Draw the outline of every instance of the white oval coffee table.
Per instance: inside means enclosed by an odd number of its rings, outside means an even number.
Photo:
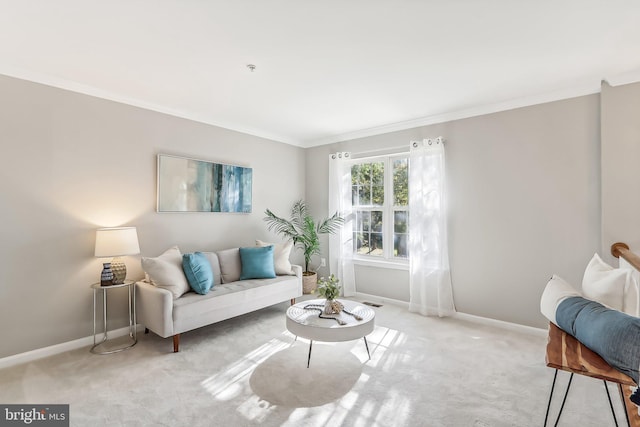
[[[339,300],[344,306],[345,311],[335,315],[323,315],[324,318],[319,317],[321,307],[324,307],[325,299],[316,299],[298,303],[288,308],[286,315],[286,328],[293,334],[310,340],[307,367],[309,367],[313,341],[334,342],[348,341],[363,338],[370,361],[370,355],[366,336],[372,332],[374,328],[375,311],[371,308],[359,303],[347,300]],[[354,316],[360,317],[360,321]]]

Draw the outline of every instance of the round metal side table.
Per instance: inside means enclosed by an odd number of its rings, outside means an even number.
[[[137,342],[136,323],[135,290],[135,282],[130,280],[125,280],[124,283],[107,286],[101,286],[99,282],[91,285],[93,292],[93,345],[90,350],[93,354],[110,354],[125,350],[134,346]],[[129,321],[129,340],[124,345],[114,348],[102,350],[98,347],[103,347],[108,340],[107,321],[107,291],[114,289],[122,288],[127,287],[128,297]],[[96,300],[98,292],[102,290],[103,314],[103,327],[102,338],[100,342],[96,342]]]

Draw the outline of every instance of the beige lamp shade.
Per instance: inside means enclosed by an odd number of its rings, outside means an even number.
[[[136,228],[134,227],[116,227],[114,228],[106,228],[98,229],[96,233],[95,253],[95,257],[116,257],[139,254],[140,252]]]

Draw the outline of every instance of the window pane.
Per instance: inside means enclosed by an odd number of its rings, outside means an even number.
[[[372,205],[381,206],[384,204],[384,186],[380,185],[374,185],[372,188]]]
[[[352,203],[355,205],[384,205],[384,162],[373,162],[371,163],[365,163],[352,166],[351,170],[352,182]]]
[[[408,233],[408,211],[394,211],[394,233]]]
[[[394,257],[404,258],[408,258],[409,250],[408,240],[409,238],[408,234],[402,233],[394,233]]]
[[[370,205],[371,203],[371,188],[369,185],[365,185],[361,187],[360,186],[359,197],[359,204],[362,205]]]
[[[371,163],[371,182],[373,185],[380,186],[384,185],[384,162],[377,162],[375,163]]]
[[[402,159],[397,159],[393,161],[393,182],[394,204],[396,206],[408,206],[408,161],[407,157]]]
[[[372,231],[382,233],[383,223],[383,212],[381,211],[372,211],[370,212],[371,218],[371,229]]]
[[[371,224],[370,212],[364,211],[359,211],[359,216],[361,219],[360,231],[364,231],[366,232],[370,231],[370,222]]]
[[[408,258],[408,223],[409,213],[406,211],[394,211],[394,257]]]
[[[383,256],[383,238],[382,233],[371,233],[371,246],[369,255],[382,256]]]
[[[382,239],[382,233],[376,233],[364,232],[362,233],[354,233],[354,249],[358,254],[365,255],[383,256]]]
[[[361,183],[360,174],[360,165],[353,165],[351,169],[351,173],[352,185],[360,184]]]

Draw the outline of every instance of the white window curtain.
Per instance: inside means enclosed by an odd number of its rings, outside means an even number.
[[[329,263],[330,271],[341,281],[343,296],[354,296],[356,292],[353,262],[353,222],[351,195],[351,167],[349,163],[350,153],[346,152],[330,153],[329,160],[329,215],[338,212],[345,220],[344,224],[340,231],[329,236]]]
[[[410,278],[410,299],[409,310],[424,315],[450,316],[455,313],[448,255],[447,229],[445,207],[445,157],[443,139],[440,137],[421,141],[412,141],[410,149],[409,186],[409,220],[410,234],[409,238]]]

